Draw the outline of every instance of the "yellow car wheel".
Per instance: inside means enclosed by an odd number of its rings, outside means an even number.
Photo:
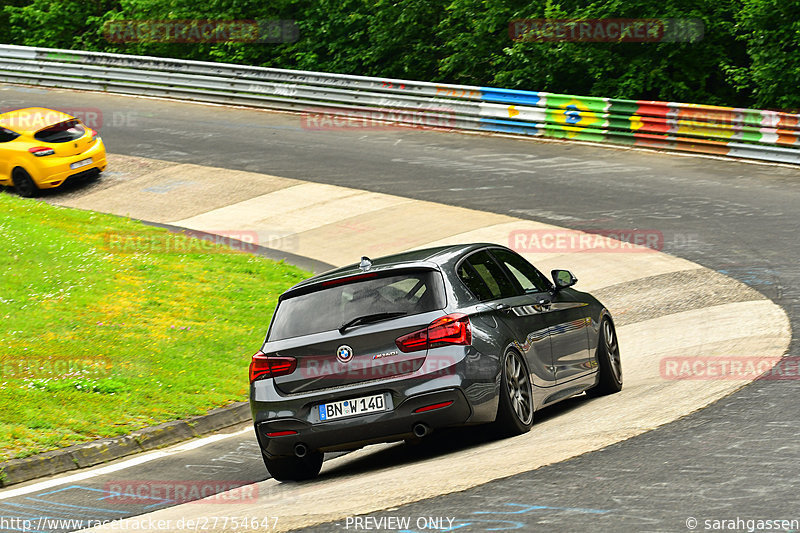
[[[12,177],[15,189],[20,196],[29,198],[34,197],[38,194],[39,190],[27,171],[18,167],[13,170]]]

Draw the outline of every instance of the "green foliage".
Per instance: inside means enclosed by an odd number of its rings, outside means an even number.
[[[0,232],[3,236],[3,252],[0,256],[0,367],[0,462],[98,438],[117,435],[170,420],[189,417],[247,398],[249,357],[263,340],[278,294],[309,275],[299,269],[174,234],[120,217],[57,207],[0,192]]]
[[[799,107],[800,95],[795,89],[800,81],[800,3],[770,0],[595,0],[588,3],[576,0],[312,0],[209,0],[200,3],[193,0],[7,0],[0,12],[0,24],[7,29],[0,38],[16,44],[83,49],[312,70],[600,96],[766,107]],[[704,25],[704,36],[699,42],[619,43],[597,42],[513,42],[508,33],[509,21],[521,18],[559,18],[580,19],[617,18],[700,19]],[[103,24],[116,20],[296,20],[301,32],[297,42],[275,43],[229,42],[192,44],[155,42],[117,43],[104,38]]]
[[[6,42],[17,44],[61,48],[96,50],[105,46],[98,30],[101,17],[119,3],[115,0],[40,0],[12,1],[3,8],[3,14],[9,23],[3,25]]]
[[[752,91],[756,106],[800,109],[800,53],[800,4],[796,2],[788,2],[776,0],[743,0],[741,9],[737,14],[737,35],[741,42],[746,43],[750,64],[745,68],[730,67],[729,73],[738,87]]]
[[[450,37],[441,70],[448,77],[464,83],[487,83],[502,87],[565,93],[639,99],[682,100],[722,103],[737,101],[737,88],[727,83],[719,67],[719,58],[736,54],[737,41],[726,31],[731,25],[733,14],[728,3],[671,1],[656,3],[649,0],[634,2],[610,0],[588,4],[574,3],[533,2],[528,5],[517,5],[507,2],[483,2],[476,0],[466,0],[452,3],[449,20],[444,24]],[[526,19],[672,18],[681,19],[701,18],[706,26],[705,38],[699,42],[627,43],[580,42],[512,42],[508,33],[509,20]]]

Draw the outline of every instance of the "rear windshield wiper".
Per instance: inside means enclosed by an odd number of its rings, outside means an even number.
[[[382,313],[378,313],[357,317],[348,321],[338,328],[340,333],[344,333],[349,328],[356,325],[376,322],[402,316],[407,315],[407,312],[384,312]]]

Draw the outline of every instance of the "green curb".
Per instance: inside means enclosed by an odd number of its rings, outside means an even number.
[[[130,455],[160,448],[212,433],[251,420],[249,402],[239,402],[226,407],[215,409],[206,414],[188,419],[169,422],[142,429],[120,437],[106,438],[57,450],[46,452],[22,459],[15,459],[0,463],[0,488],[43,477],[50,476],[111,461]]]

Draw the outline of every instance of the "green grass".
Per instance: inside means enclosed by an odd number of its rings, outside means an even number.
[[[175,241],[176,235],[123,218],[57,207],[0,192],[0,462],[103,437],[121,435],[146,426],[196,415],[247,398],[249,359],[262,343],[278,294],[310,274],[297,268],[215,246],[210,252],[178,252],[164,245]],[[149,245],[133,249],[111,245],[116,235],[139,236]]]

